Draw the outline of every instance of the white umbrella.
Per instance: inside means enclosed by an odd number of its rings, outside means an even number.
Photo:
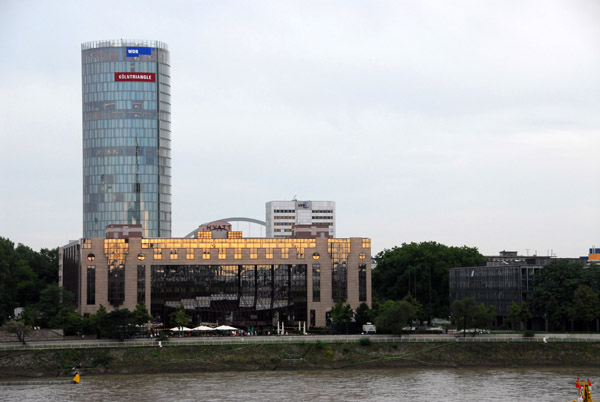
[[[208,326],[200,325],[192,329],[192,331],[211,331],[215,329],[213,328]]]
[[[237,328],[225,325],[222,325],[215,328],[214,329],[216,330],[225,331],[229,330],[234,331],[232,330],[237,330]]]
[[[191,331],[191,329],[187,327],[175,327],[171,329],[171,331],[176,332],[178,332],[183,331],[181,332],[187,331]]]

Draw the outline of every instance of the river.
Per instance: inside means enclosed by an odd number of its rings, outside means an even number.
[[[520,401],[569,402],[577,399],[576,377],[590,378],[593,382],[600,378],[600,369],[396,369],[237,372],[103,376],[83,377],[80,384],[28,385],[13,385],[0,387],[0,401],[76,401],[80,402],[105,401],[222,401],[229,400],[270,402],[275,401],[437,401],[451,402],[460,401]]]

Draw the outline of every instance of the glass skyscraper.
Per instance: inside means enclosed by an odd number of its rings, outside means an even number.
[[[171,189],[170,66],[168,45],[156,41],[113,40],[82,43],[83,144],[83,238],[105,237],[105,226],[111,224],[142,224],[143,237],[171,237]]]

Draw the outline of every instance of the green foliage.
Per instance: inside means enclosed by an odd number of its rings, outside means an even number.
[[[358,307],[354,316],[357,325],[361,326],[367,323],[368,322],[372,322],[374,321],[374,317],[373,310],[370,309],[367,304],[363,302]]]
[[[15,334],[19,340],[25,345],[26,343],[25,339],[27,334],[31,331],[32,327],[21,321],[11,320],[2,325],[2,330],[9,333]]]
[[[102,335],[112,339],[117,339],[120,341],[131,337],[136,333],[135,314],[126,308],[115,310],[107,314],[104,320],[105,325],[102,330]]]
[[[171,313],[169,316],[170,321],[172,326],[178,327],[182,327],[187,325],[190,321],[191,317],[187,315],[185,309],[183,305],[180,305],[175,312]]]
[[[513,301],[509,310],[509,314],[507,320],[514,324],[520,324],[524,326],[526,330],[529,320],[533,317],[529,309],[527,302],[523,302],[520,306],[514,301]]]
[[[388,333],[401,335],[403,328],[416,319],[416,309],[414,305],[405,300],[395,302],[390,300],[380,307],[380,311],[378,316],[376,317],[375,322],[378,333]]]
[[[530,330],[525,330],[523,336],[526,337],[534,337],[535,335],[534,331]]]
[[[56,284],[49,284],[40,294],[40,301],[36,304],[36,308],[39,312],[39,316],[35,321],[41,326],[53,328],[62,328],[65,322],[63,317],[59,318],[59,312],[66,307],[74,310],[75,306],[74,294],[62,288]]]
[[[422,317],[428,319],[435,316],[444,317],[449,315],[449,269],[453,267],[476,266],[485,261],[485,257],[479,253],[477,249],[468,247],[450,247],[434,242],[424,242],[422,243],[411,243],[380,252],[375,258],[377,266],[372,275],[374,297],[381,300],[400,300],[408,294],[412,295],[423,307]]]
[[[573,308],[570,314],[570,318],[576,321],[585,322],[589,330],[589,322],[597,318],[599,313],[600,305],[599,297],[597,293],[593,291],[591,287],[587,285],[579,285],[574,293],[573,302]]]
[[[40,297],[40,292],[50,284],[56,284],[58,280],[58,249],[42,249],[39,253],[26,246],[20,244],[15,247],[13,242],[0,236],[0,325],[13,315],[14,308],[19,307],[34,308]]]
[[[478,304],[474,298],[471,297],[455,301],[452,305],[452,318],[456,326],[459,331],[464,331],[464,335],[465,337],[468,329],[488,329],[493,325],[496,313],[495,312],[495,306],[486,306],[482,303]],[[476,334],[473,331],[473,336]]]
[[[474,323],[476,328],[483,329],[488,329],[492,327],[495,319],[496,314],[494,306],[486,306],[482,303],[480,303],[477,310]]]
[[[149,313],[144,303],[142,302],[138,302],[134,311],[135,324],[139,325],[143,325],[148,323],[152,318]]]
[[[342,302],[337,302],[332,308],[330,314],[331,319],[334,324],[343,324],[351,322],[354,315],[354,313],[350,305]]]
[[[556,325],[560,325],[563,331],[566,329],[566,323],[572,314],[574,306],[573,301],[575,290],[581,285],[585,283],[586,275],[581,264],[568,262],[567,261],[554,261],[541,270],[534,278],[534,285],[535,291],[531,300],[532,307],[537,310],[544,312],[551,323]],[[597,274],[595,272],[590,275]]]
[[[370,346],[372,343],[370,338],[362,338],[359,340],[359,344],[362,346]]]

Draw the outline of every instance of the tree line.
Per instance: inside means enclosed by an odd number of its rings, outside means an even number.
[[[453,247],[433,242],[410,243],[384,250],[375,256],[376,267],[372,272],[373,303],[371,308],[363,302],[354,312],[349,305],[339,301],[330,312],[330,320],[338,331],[343,331],[352,320],[359,326],[371,321],[376,324],[378,332],[401,333],[403,328],[414,323],[431,322],[433,317],[446,318],[451,317],[458,328],[492,327],[495,314],[494,306],[487,306],[470,299],[456,301],[450,306],[449,293],[449,269],[455,267],[479,266],[485,263],[486,258],[473,247]],[[134,312],[118,310],[107,313],[103,307],[90,317],[82,317],[76,314],[74,296],[58,286],[58,249],[42,249],[39,253],[21,244],[16,246],[8,239],[0,237],[0,325],[14,318],[14,308],[25,307],[19,320],[29,326],[65,329],[65,334],[92,334],[117,338],[128,337],[133,328],[150,319],[145,306],[139,305]],[[513,303],[507,321],[526,329],[534,315],[546,317],[551,329],[573,329],[574,322],[589,328],[594,322],[598,331],[600,312],[600,269],[596,264],[584,269],[582,264],[560,261],[554,261],[535,275],[533,298],[520,305]],[[187,319],[179,309],[179,317],[171,317],[172,322],[182,322]]]

